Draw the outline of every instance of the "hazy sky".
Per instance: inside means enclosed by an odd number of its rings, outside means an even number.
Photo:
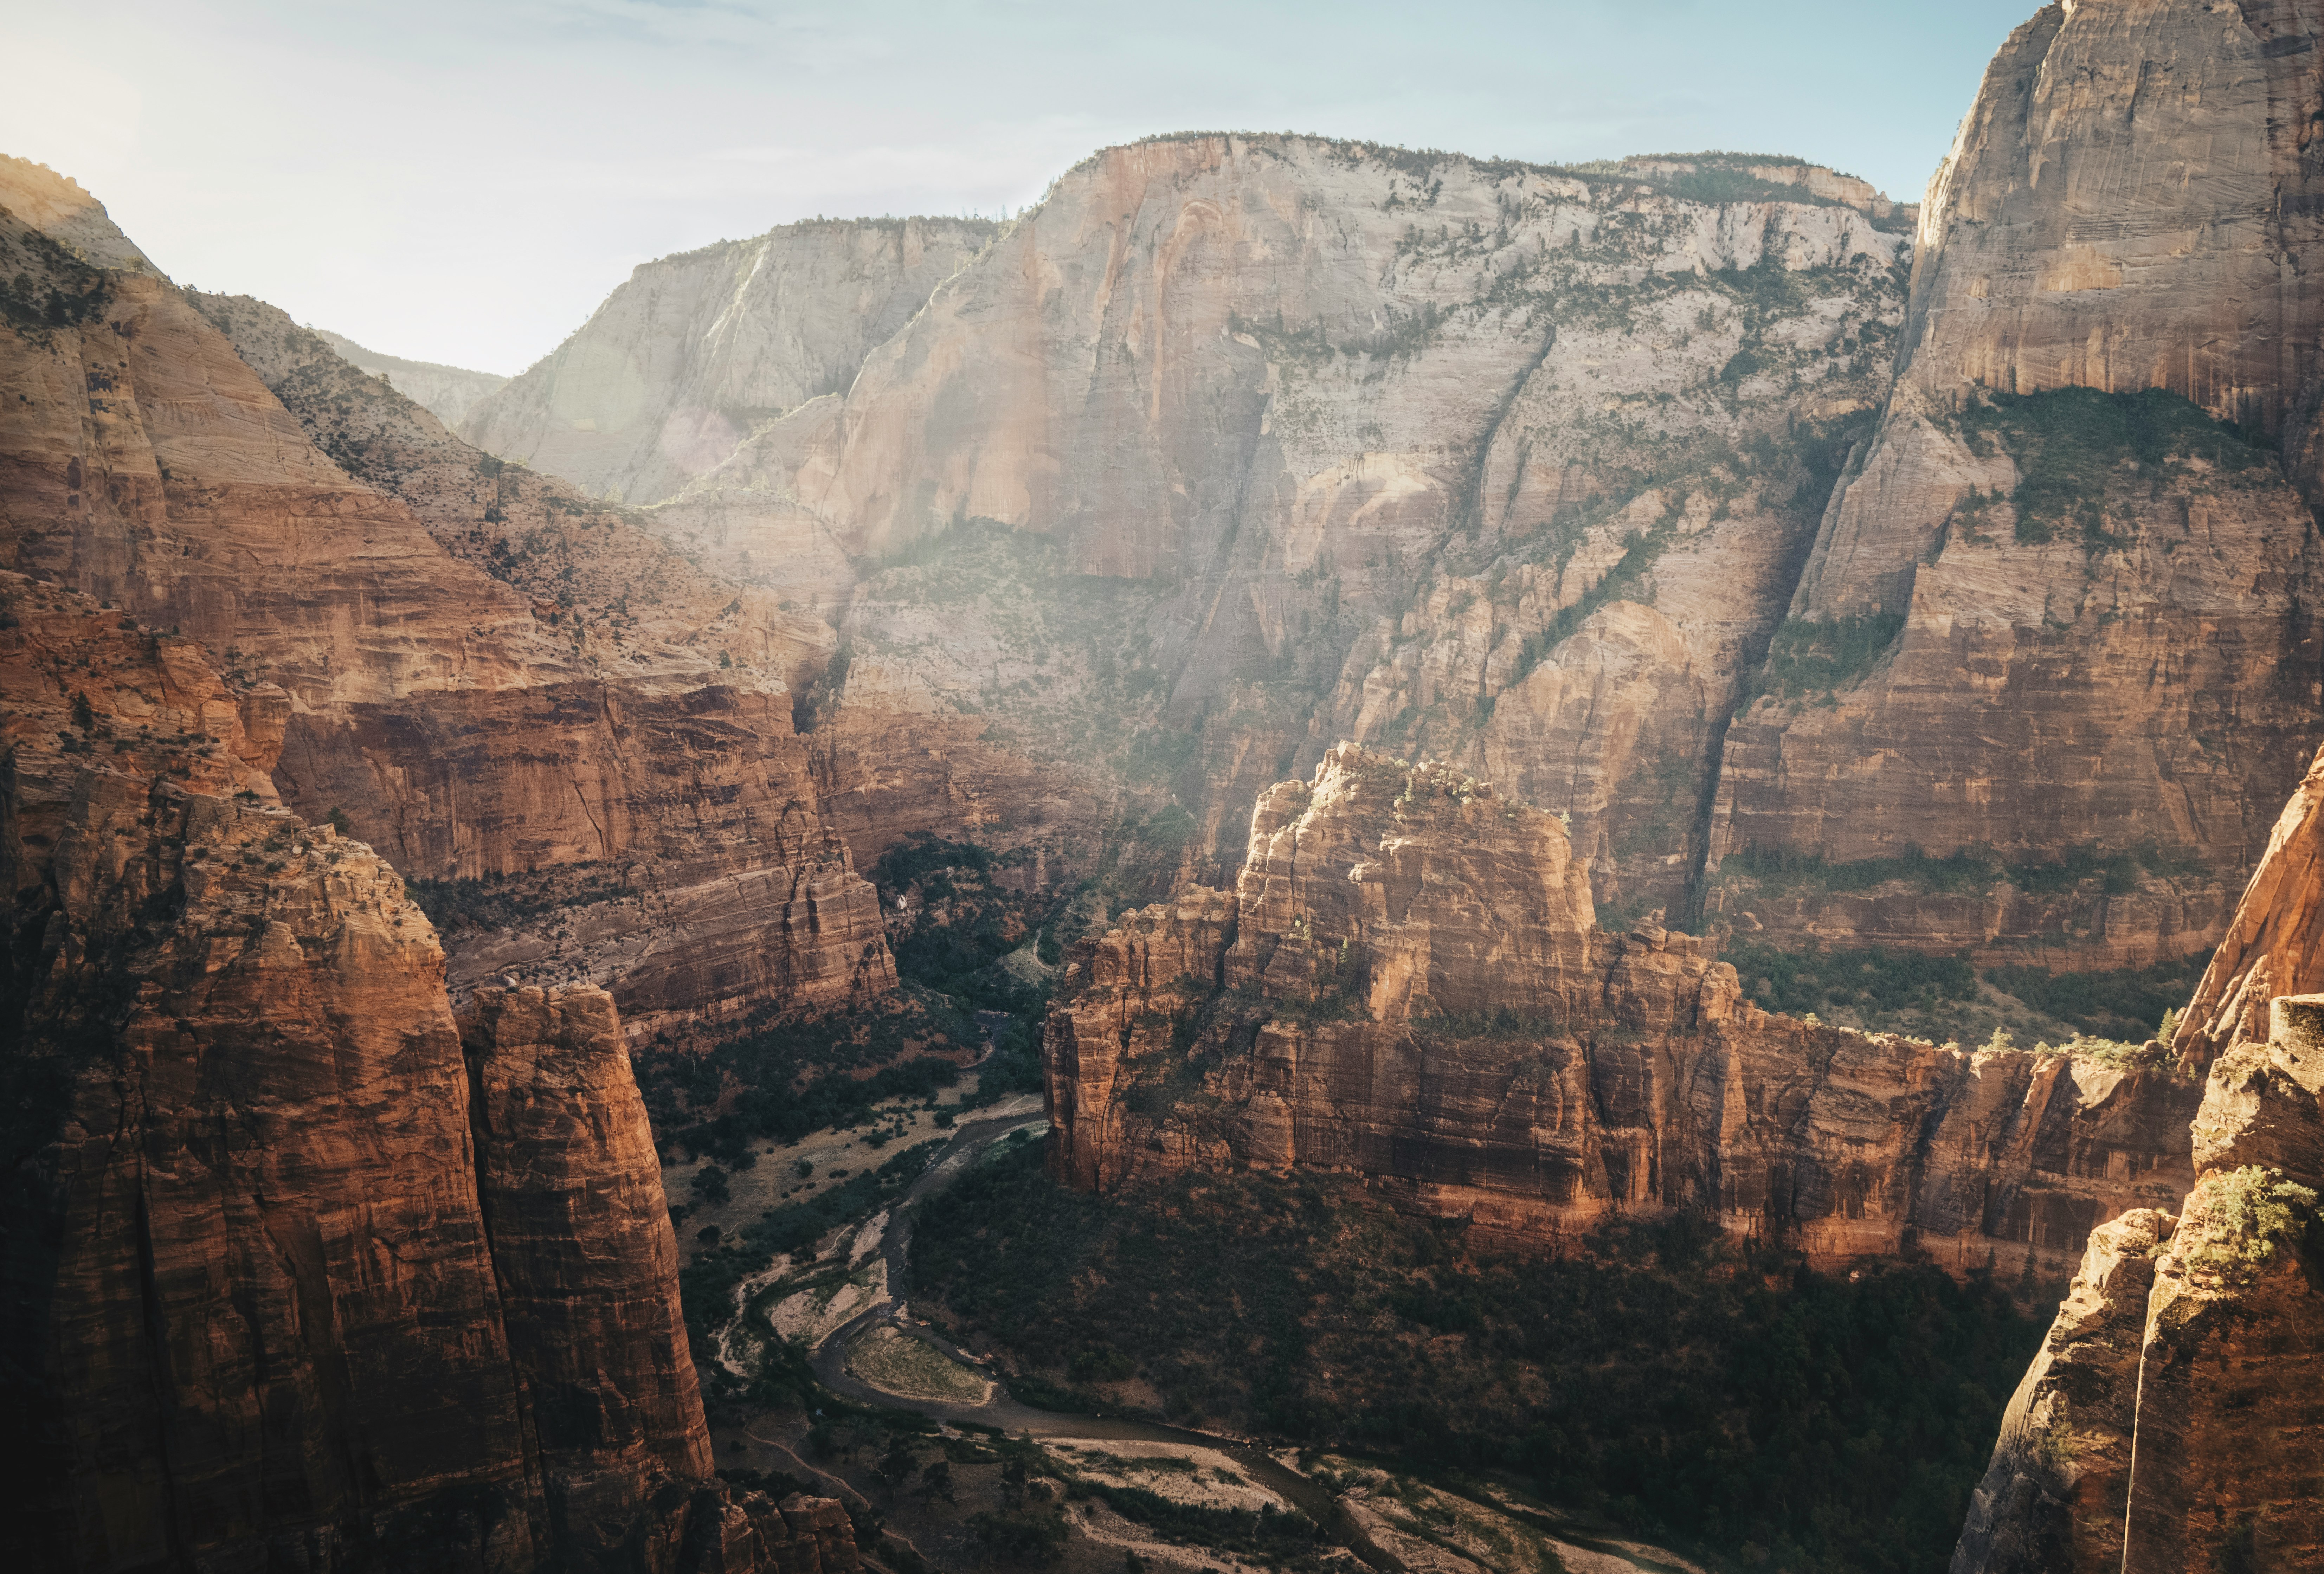
[[[10,89],[0,97],[0,149],[74,175],[180,283],[257,295],[383,352],[512,373],[555,347],[639,262],[807,216],[1014,210],[1093,149],[1147,133],[1191,129],[1291,130],[1548,161],[1714,147],[1797,154],[1857,172],[1900,198],[1919,196],[1995,49],[2034,0],[1532,0],[1394,4],[1196,0],[1125,5],[1074,0],[402,0],[396,5],[268,0],[0,0]]]

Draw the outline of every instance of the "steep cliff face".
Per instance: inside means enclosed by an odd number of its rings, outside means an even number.
[[[511,381],[505,376],[376,353],[337,334],[318,329],[318,336],[348,364],[366,374],[382,377],[448,426],[456,426],[476,403]]]
[[[2192,1135],[2200,1177],[2178,1216],[2133,1213],[2093,1238],[2078,1285],[2015,1399],[1953,1561],[1955,1574],[2061,1569],[2161,1571],[2217,1567],[2302,1568],[2324,1555],[2324,1501],[2304,1440],[2319,1424],[2318,1381],[2324,1373],[2324,1320],[2317,1311],[2318,1185],[2324,1183],[2324,996],[2277,998],[2265,1040],[2240,1040],[2215,1063]]]
[[[2003,46],[1924,206],[1899,376],[1878,435],[1853,462],[1822,525],[1757,699],[1729,733],[1711,837],[1710,912],[1789,934],[1837,933],[1928,949],[2023,945],[2070,966],[2124,966],[2200,950],[2217,938],[2277,805],[2315,744],[2320,550],[2312,513],[2277,461],[2278,435],[2296,480],[2316,383],[2319,301],[2298,261],[2317,243],[2314,39],[2324,14],[2310,5],[2172,3],[2047,6]],[[1954,880],[1853,879],[1849,892],[1764,878],[1772,855],[1858,866],[1921,852],[1975,858],[1980,869]],[[2078,846],[2114,856],[2110,878],[2068,874],[2060,855]]]
[[[2239,1039],[2258,1041],[2266,1036],[2268,1003],[2278,995],[2310,993],[2324,986],[2324,935],[2318,931],[2324,919],[2324,753],[2320,753],[2282,810],[2227,930],[2181,1020],[2172,1044],[2184,1063],[2200,1067]]]
[[[475,406],[461,425],[463,437],[486,451],[572,480],[592,495],[643,503],[665,498],[726,457],[753,427],[822,395],[844,391],[872,349],[895,334],[926,302],[934,289],[991,241],[999,226],[978,220],[909,219],[804,222],[642,264],[557,352]]]
[[[2297,260],[2324,237],[2315,198],[2323,176],[2311,133],[2324,94],[2313,54],[2324,12],[2310,0],[2102,0],[2044,6],[2001,46],[1925,201],[1906,346],[1908,381],[1923,391],[1957,400],[1975,387],[2022,393],[2073,386],[2123,391],[2167,388],[2227,420],[2255,422],[2272,435],[2299,417],[2317,374],[2324,299],[2303,278]]]
[[[2065,1268],[2092,1228],[2134,1206],[2176,1201],[2190,1179],[2187,1129],[2200,1091],[2161,1068],[1870,1037],[1759,1012],[1702,942],[1648,922],[1618,935],[1594,929],[1588,890],[1558,821],[1442,768],[1414,768],[1342,744],[1307,784],[1282,783],[1261,799],[1238,894],[1189,890],[1076,952],[1045,1038],[1053,1173],[1072,1185],[1106,1189],[1189,1168],[1313,1166],[1370,1176],[1388,1199],[1536,1240],[1581,1229],[1616,1211],[1699,1209],[1730,1231],[1790,1240],[1823,1263],[1915,1247],[1955,1267]]]
[[[20,1556],[68,1570],[204,1567],[493,1570],[853,1568],[853,1559],[778,1557],[826,1532],[811,1504],[792,1517],[715,1484],[676,1288],[676,1247],[650,1136],[612,1003],[601,991],[484,991],[456,1023],[434,931],[373,850],[276,805],[269,778],[286,704],[276,689],[234,693],[193,647],[50,584],[0,577],[0,877],[11,896],[0,1032],[6,1039],[0,1326],[8,1340],[5,1497]],[[733,1516],[750,1533],[712,1565],[713,1530]]]
[[[477,1193],[511,1350],[531,1418],[542,1486],[560,1553],[581,1567],[620,1567],[628,1543],[647,1526],[646,1489],[669,1478],[708,1478],[715,1466],[678,1298],[677,1247],[656,1151],[612,1000],[601,990],[576,989],[550,994],[536,990],[478,990],[457,1020],[469,1080],[468,1110],[477,1158]]]
[[[871,357],[844,398],[814,401],[771,425],[647,519],[675,539],[823,609],[851,653],[845,703],[1008,716],[1042,747],[1127,769],[1130,747],[1183,740],[1167,784],[1199,823],[1185,872],[1215,882],[1230,878],[1256,794],[1340,735],[1426,749],[1572,815],[1601,895],[1683,895],[1701,795],[1726,711],[1788,597],[1849,423],[1877,402],[1904,302],[1903,244],[1854,207],[1750,177],[1758,200],[1690,199],[1671,170],[1572,172],[1291,138],[1181,137],[1105,151],[1074,170]],[[964,522],[982,520],[1049,538],[1057,565],[994,606],[942,605],[948,639],[930,640],[923,563],[949,563]],[[1072,697],[1060,714],[1119,722],[1123,740],[1092,743],[1012,695],[1015,676]],[[1102,599],[1109,622],[1084,642],[1055,629]]]
[[[187,297],[141,265],[90,199],[32,166],[10,165],[1,194],[11,254],[59,299],[0,335],[0,519],[14,567],[84,591],[203,646],[237,690],[281,692],[272,732],[285,802],[313,821],[335,815],[415,879],[521,879],[531,910],[488,936],[462,926],[459,983],[509,971],[540,984],[587,980],[613,988],[636,1031],[707,1025],[743,1008],[861,1002],[894,984],[872,893],[818,810],[807,750],[792,734],[793,688],[829,659],[830,630],[710,572],[569,487],[478,455],[388,384],[358,372],[277,310],[241,298]],[[71,248],[20,221],[33,211],[74,237]],[[124,259],[107,271],[82,255]]]

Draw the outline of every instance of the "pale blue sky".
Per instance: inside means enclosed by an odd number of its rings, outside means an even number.
[[[1052,0],[863,0],[855,5],[744,0],[407,0],[396,5],[265,0],[0,0],[11,91],[0,97],[0,149],[75,175],[180,282],[257,295],[384,352],[513,373],[555,346],[639,261],[807,216],[1015,209],[1093,148],[1153,133],[1191,129],[1292,130],[1547,161],[1713,147],[1797,154],[1861,174],[1901,198],[1916,197],[1945,150],[1995,47],[2035,8],[2032,0],[1764,0],[1748,5],[1697,0],[1443,0],[1435,5],[1207,0],[1133,6]]]

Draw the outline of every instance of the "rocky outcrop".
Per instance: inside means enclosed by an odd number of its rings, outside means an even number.
[[[2193,1131],[2193,1156],[2201,1174],[2178,1215],[2133,1213],[2093,1238],[2080,1279],[2015,1399],[1952,1564],[1955,1574],[2061,1569],[2161,1571],[2203,1568],[2302,1568],[2324,1555],[2324,1502],[2304,1441],[2320,1422],[2318,1383],[2324,1376],[2324,1319],[2316,1309],[2317,1189],[2324,1181],[2324,995],[2275,999],[2265,1041],[2240,1040],[2216,1061]]]
[[[2145,1309],[2156,1265],[2178,1221],[2169,1213],[2140,1208],[2091,1232],[2080,1267],[2038,1355],[2009,1403],[1992,1466],[1975,1495],[1952,1567],[1962,1574],[2115,1574],[2123,1567],[2123,1542],[2137,1404],[2137,1379]]]
[[[558,991],[478,990],[457,1018],[469,1082],[468,1112],[476,1154],[478,1199],[512,1356],[530,1416],[553,1541],[576,1567],[617,1567],[643,1522],[648,1489],[666,1478],[707,1478],[715,1464],[678,1299],[677,1248],[655,1146],[612,1000],[603,991],[582,988]]]
[[[1787,936],[1818,934],[2006,959],[2108,968],[2200,952],[2218,938],[2278,805],[2314,747],[2323,558],[2311,511],[2278,461],[2276,437],[2296,459],[2313,397],[2321,302],[2292,277],[2318,238],[2312,161],[2301,145],[2319,97],[2312,44],[2324,14],[2306,4],[2168,4],[2049,5],[2012,36],[1994,62],[1925,204],[1897,382],[1877,436],[1854,460],[1824,520],[1757,699],[1729,732],[1711,836],[1708,912]],[[1871,865],[1923,852],[1978,858],[1984,872],[1950,883],[1852,879],[1846,892],[1763,878],[1766,859]],[[2114,856],[2110,879],[2061,877],[2061,854],[2078,846]]]
[[[1916,1249],[1954,1267],[2044,1274],[2068,1268],[2094,1227],[2134,1207],[2176,1201],[2190,1178],[2187,1130],[2200,1092],[2152,1058],[2128,1064],[1861,1035],[1759,1012],[1702,942],[1646,921],[1618,935],[1595,928],[1589,893],[1559,821],[1452,770],[1409,765],[1342,744],[1307,783],[1282,783],[1262,797],[1237,894],[1188,890],[1074,951],[1045,1037],[1053,1174],[1080,1188],[1110,1189],[1191,1168],[1317,1168],[1364,1176],[1397,1204],[1470,1219],[1486,1231],[1537,1241],[1582,1231],[1611,1214],[1699,1210],[1730,1232],[1789,1241],[1821,1263]]]
[[[343,359],[361,372],[387,381],[447,426],[455,426],[480,400],[511,381],[505,376],[375,353],[337,334],[318,329],[318,335]]]
[[[689,1574],[729,1509],[788,1526],[771,1506],[707,1482],[708,1445],[676,1292],[676,1247],[650,1133],[611,1003],[601,991],[490,991],[456,1023],[433,929],[374,851],[275,805],[268,774],[282,734],[280,691],[234,693],[193,647],[51,584],[0,575],[0,879],[9,893],[7,971],[0,981],[0,1127],[11,1161],[0,1188],[0,1331],[13,1354],[0,1376],[11,1420],[0,1476],[19,1556],[56,1569],[284,1566],[420,1570],[640,1569]],[[815,1510],[724,1569],[844,1568]],[[823,1562],[795,1550],[812,1531]]]
[[[2172,1044],[2184,1064],[2200,1068],[2237,1040],[2259,1041],[2266,1036],[2268,1003],[2278,995],[2311,993],[2324,986],[2324,755],[2320,753],[2283,808],[2229,925],[2180,1022]]]
[[[869,353],[918,313],[935,288],[990,242],[999,226],[984,220],[918,218],[808,221],[642,264],[558,350],[469,410],[461,435],[484,450],[571,480],[591,495],[642,503],[668,497],[726,457],[752,428],[822,395],[844,392]]]

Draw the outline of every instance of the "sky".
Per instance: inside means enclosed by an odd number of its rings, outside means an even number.
[[[1442,0],[1191,1],[1122,5],[1099,0],[402,0],[392,5],[314,0],[0,0],[10,90],[0,97],[0,151],[48,164],[93,190],[132,238],[180,284],[257,296],[381,352],[513,374],[556,347],[640,262],[815,216],[1015,213],[1091,151],[1147,134],[1187,130],[1290,131],[1548,162],[1711,148],[1797,155],[1862,176],[1899,198],[1916,198],[1944,153],[1992,53],[2035,0]]]

